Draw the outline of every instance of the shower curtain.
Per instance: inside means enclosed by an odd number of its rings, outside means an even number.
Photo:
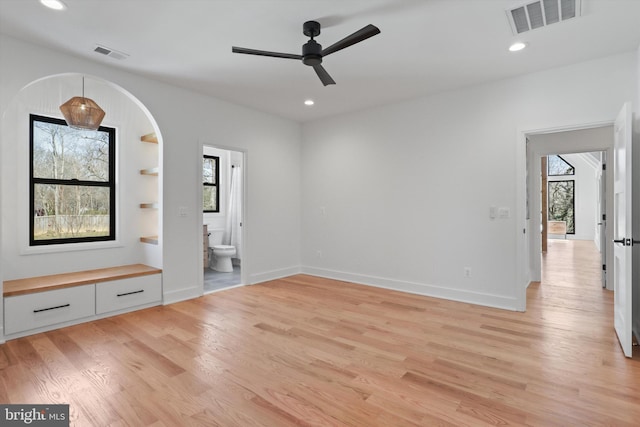
[[[241,259],[242,250],[241,241],[242,207],[242,184],[241,180],[242,175],[240,166],[232,166],[229,195],[227,217],[223,244],[228,245],[233,245],[236,249],[236,258]]]

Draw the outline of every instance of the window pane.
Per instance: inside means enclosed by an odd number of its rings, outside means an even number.
[[[575,219],[574,196],[574,181],[550,181],[548,184],[548,204],[549,211],[548,220],[553,221],[565,221],[568,234],[575,234]]]
[[[110,189],[106,187],[97,187],[39,184],[35,184],[33,222],[34,220],[34,240],[60,239],[86,237],[110,236]]]
[[[39,121],[34,121],[33,128],[33,178],[73,179],[104,182],[109,180],[109,135],[106,131],[77,130],[64,125]]]
[[[549,155],[548,158],[548,175],[551,176],[574,175],[575,171],[574,167],[561,157],[557,155]]]
[[[211,211],[218,212],[217,201],[217,186],[209,186],[205,185],[203,188],[203,211]]]
[[[203,183],[216,184],[216,163],[215,158],[203,158]]]

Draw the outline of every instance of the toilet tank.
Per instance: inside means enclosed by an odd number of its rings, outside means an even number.
[[[223,237],[224,231],[223,229],[209,229],[209,247],[212,247],[216,245],[221,245]]]

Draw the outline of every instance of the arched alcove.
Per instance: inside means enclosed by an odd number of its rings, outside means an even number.
[[[146,107],[126,89],[98,77],[73,72],[43,77],[26,85],[11,99],[0,120],[1,175],[2,247],[2,280],[52,274],[135,263],[142,263],[162,268],[162,139],[156,122]],[[116,241],[68,245],[54,245],[35,248],[28,245],[29,202],[29,114],[63,119],[59,106],[73,96],[82,96],[82,80],[84,76],[84,95],[96,101],[106,113],[102,125],[116,129]],[[141,141],[141,137],[155,132],[157,143],[151,144]],[[143,243],[140,236],[158,235],[156,244]],[[152,202],[154,209],[142,209],[141,204]],[[140,171],[151,169],[155,172],[146,175]]]

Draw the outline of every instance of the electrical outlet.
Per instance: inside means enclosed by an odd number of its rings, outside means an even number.
[[[323,256],[323,254],[321,250],[317,250],[316,253],[316,257],[318,258],[322,258]]]
[[[470,278],[471,276],[471,268],[469,267],[464,267],[464,277],[466,278]]]

